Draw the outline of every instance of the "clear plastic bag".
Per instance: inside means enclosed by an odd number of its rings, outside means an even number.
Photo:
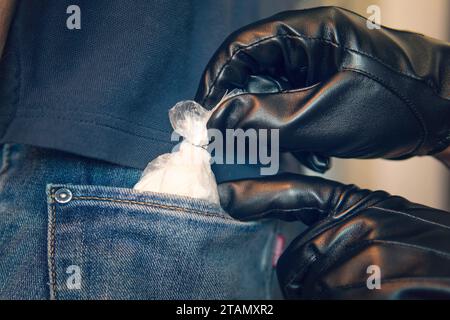
[[[211,169],[210,164],[211,157],[206,148],[208,144],[207,122],[212,112],[205,109],[195,101],[179,101],[174,107],[169,110],[169,116],[171,124],[174,130],[184,138],[177,151],[159,156],[148,164],[142,175],[140,180],[133,188],[137,190],[173,194],[205,200],[214,203],[219,204],[219,197],[215,177]]]

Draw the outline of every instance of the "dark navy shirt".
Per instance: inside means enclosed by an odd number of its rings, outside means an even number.
[[[249,23],[282,10],[292,9],[293,0],[280,1],[264,0],[137,0],[133,1],[105,0],[26,0],[18,2],[0,67],[0,143],[15,142],[62,150],[131,167],[144,168],[148,161],[162,153],[169,152],[173,146],[170,141],[171,128],[166,111],[178,101],[193,98],[203,70],[209,59],[220,44],[231,32]],[[65,12],[70,5],[78,5],[81,11],[81,29],[67,29],[66,22],[70,15]]]

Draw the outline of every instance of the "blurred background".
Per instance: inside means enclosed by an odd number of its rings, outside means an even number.
[[[431,157],[420,157],[402,161],[376,160],[347,160],[333,159],[333,169],[327,173],[327,177],[347,183],[353,183],[369,189],[382,189],[394,194],[403,196],[414,202],[420,203],[450,211],[450,171],[437,160]],[[450,1],[446,0],[363,0],[299,0],[293,4],[296,8],[301,9],[319,6],[330,5],[340,6],[356,12],[366,17],[370,17],[373,13],[367,13],[367,8],[371,5],[378,5],[381,11],[381,24],[390,27],[418,32],[442,40],[450,41]],[[271,9],[268,1],[267,7],[264,13]],[[314,174],[308,170],[307,174]]]

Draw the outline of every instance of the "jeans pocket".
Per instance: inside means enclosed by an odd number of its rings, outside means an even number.
[[[268,221],[256,222],[242,222],[231,219],[219,206],[200,200],[163,194],[141,192],[124,188],[80,185],[47,185],[49,218],[48,229],[48,257],[51,297],[55,299],[261,299],[270,298],[270,282],[273,278],[271,260],[274,236],[274,224]]]

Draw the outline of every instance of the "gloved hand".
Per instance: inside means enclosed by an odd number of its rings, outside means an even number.
[[[234,33],[222,44],[209,63],[202,78],[196,98],[204,106],[211,107],[218,103],[227,91],[240,87],[248,92],[224,101],[210,119],[209,126],[220,129],[231,128],[280,128],[280,146],[283,151],[290,151],[301,156],[313,153],[320,159],[332,156],[347,158],[378,158],[401,159],[419,155],[433,154],[445,149],[450,143],[450,45],[418,34],[393,30],[385,27],[372,30],[368,28],[366,19],[349,11],[334,7],[323,7],[300,11],[284,12],[250,25]],[[327,169],[318,164],[310,163],[311,168],[321,172]]]
[[[290,244],[279,260],[277,267],[279,282],[286,298],[325,299],[396,299],[419,298],[450,298],[450,213],[409,202],[405,199],[382,191],[374,192],[320,178],[288,174],[263,179],[238,181],[220,184],[219,191],[223,208],[236,218],[243,220],[274,218],[285,220],[300,220],[310,227]],[[367,281],[372,271],[372,265],[381,271],[381,289],[369,289]]]

